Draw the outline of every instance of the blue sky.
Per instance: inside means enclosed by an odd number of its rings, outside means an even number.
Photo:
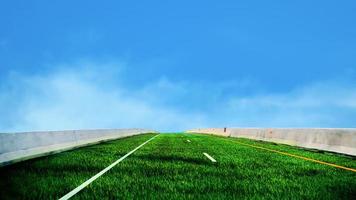
[[[356,1],[350,1],[250,1],[147,1],[143,2],[129,1],[24,1],[0,1],[0,114],[0,131],[59,130],[63,129],[140,127],[172,131],[200,127],[226,126],[245,127],[356,127]]]

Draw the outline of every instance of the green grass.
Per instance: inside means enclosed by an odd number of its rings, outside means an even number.
[[[77,194],[73,199],[241,199],[353,199],[356,195],[356,173],[274,153],[237,144],[236,141],[300,155],[356,169],[356,158],[323,152],[315,152],[286,145],[282,145],[245,139],[227,138],[207,135],[189,134],[161,134],[148,143]],[[58,199],[142,143],[156,134],[147,134],[122,139],[32,160],[0,168],[0,199]],[[218,163],[213,163],[203,155],[204,151],[216,159]]]

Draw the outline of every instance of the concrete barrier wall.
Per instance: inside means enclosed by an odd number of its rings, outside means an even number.
[[[251,139],[267,141],[297,146],[322,150],[346,154],[356,156],[356,129],[354,128],[346,129],[348,128],[278,128],[227,128],[225,132],[223,128],[206,128],[204,129],[194,129],[186,132],[191,132],[211,134],[223,136],[247,138]]]
[[[8,133],[0,133],[0,166],[9,164],[28,159],[50,154],[61,152],[67,150],[101,142],[141,134],[155,132],[155,131],[143,129],[103,129],[101,130],[75,130],[59,131],[37,132]]]

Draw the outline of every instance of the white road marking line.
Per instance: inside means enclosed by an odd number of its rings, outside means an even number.
[[[76,194],[88,185],[101,176],[116,165],[130,155],[147,143],[152,140],[159,135],[159,134],[151,138],[137,147],[133,150],[128,153],[101,171],[94,176],[83,183],[76,188],[71,191],[61,198],[58,200],[66,200],[70,198]]]
[[[188,140],[186,141],[190,143],[192,141]]]
[[[208,154],[206,153],[202,153],[213,162],[217,162],[215,159]]]

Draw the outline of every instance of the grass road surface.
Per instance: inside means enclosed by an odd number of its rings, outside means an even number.
[[[72,197],[72,199],[241,199],[277,199],[351,199],[356,197],[356,172],[350,171],[281,154],[247,145],[252,145],[285,152],[343,166],[349,168],[356,169],[356,158],[329,153],[312,151],[290,146],[250,140],[195,134],[160,134],[123,160]],[[31,160],[0,168],[0,199],[59,199],[135,148],[157,134],[146,134],[117,140]],[[212,162],[211,157],[217,162]]]

